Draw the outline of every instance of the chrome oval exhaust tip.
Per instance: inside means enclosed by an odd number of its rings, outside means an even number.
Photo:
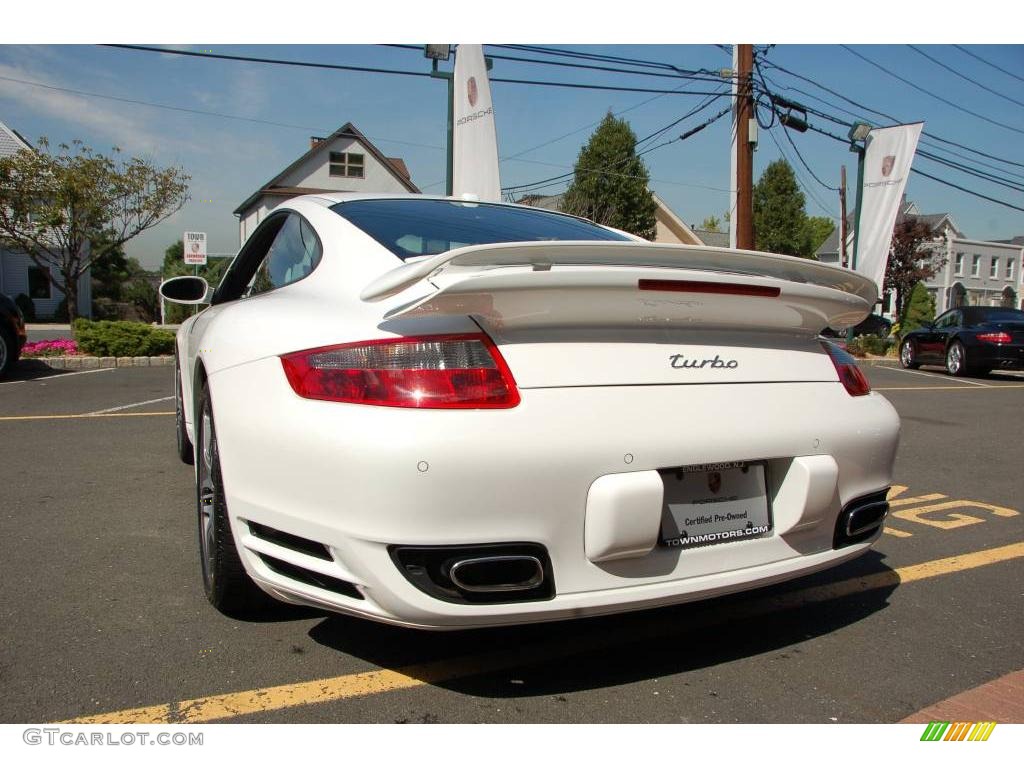
[[[462,591],[473,593],[515,592],[535,589],[544,582],[544,569],[540,560],[536,557],[525,555],[503,555],[497,556],[467,558],[453,563],[449,570],[449,578]]]

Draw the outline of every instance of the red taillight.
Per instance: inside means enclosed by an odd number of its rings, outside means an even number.
[[[1006,332],[989,332],[987,333],[979,333],[976,337],[978,341],[993,343],[1010,343],[1012,339],[1011,335]]]
[[[829,355],[836,370],[840,381],[851,396],[861,396],[870,393],[871,388],[866,378],[859,368],[854,357],[844,350],[831,343],[823,342],[822,346]]]
[[[382,339],[318,348],[281,356],[286,376],[294,391],[303,398],[384,406],[418,408],[510,408],[516,406],[520,400],[516,384],[508,367],[490,338],[483,334],[462,334]]]

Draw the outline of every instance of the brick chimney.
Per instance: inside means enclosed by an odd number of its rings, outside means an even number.
[[[326,140],[324,137],[312,136],[310,138],[310,149],[315,148],[319,144]]]

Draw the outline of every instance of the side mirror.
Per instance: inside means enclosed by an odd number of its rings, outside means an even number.
[[[195,305],[209,303],[212,291],[206,280],[196,276],[179,276],[164,281],[159,288],[159,293],[164,299],[178,304]]]

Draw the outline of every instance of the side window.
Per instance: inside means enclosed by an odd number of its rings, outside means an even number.
[[[276,235],[267,254],[255,272],[244,295],[249,296],[257,295],[290,284],[308,275],[319,263],[322,253],[322,249],[318,238],[306,221],[297,215],[291,214]]]
[[[941,317],[936,324],[936,328],[949,328],[958,326],[960,313],[957,311],[952,311]]]

